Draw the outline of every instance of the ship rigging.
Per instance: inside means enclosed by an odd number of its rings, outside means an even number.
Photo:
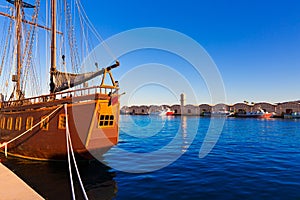
[[[79,73],[81,60],[79,54],[85,57],[92,45],[86,39],[88,34],[95,31],[82,8],[80,1],[75,0],[70,4],[65,0],[59,3],[55,0],[46,1],[46,9],[50,6],[50,27],[41,24],[38,20],[41,4],[40,0],[36,0],[34,5],[21,0],[7,0],[10,13],[0,12],[0,15],[9,19],[9,23],[4,46],[2,53],[0,72],[2,85],[6,95],[1,95],[0,102],[0,143],[14,140],[7,148],[11,155],[25,158],[43,160],[64,159],[66,152],[66,142],[61,133],[65,130],[66,119],[70,119],[69,123],[72,141],[75,141],[74,150],[80,157],[90,159],[92,152],[104,152],[118,142],[119,130],[118,124],[119,118],[119,97],[118,93],[119,87],[112,74],[112,70],[120,65],[118,61],[102,69],[98,69],[98,64],[94,64],[96,68],[90,72]],[[50,88],[48,94],[41,94],[41,78],[36,73],[42,65],[36,61],[39,57],[46,59],[46,63],[50,60],[49,81]],[[47,41],[45,45],[50,47],[50,59],[46,51],[37,47],[42,40],[38,38],[37,31],[41,28],[51,33],[50,46]],[[81,27],[86,22],[91,31],[82,30],[78,32],[85,38],[79,41],[75,30],[73,9],[76,5],[78,9]],[[87,82],[101,76],[99,85],[87,87]],[[30,97],[24,94],[35,89],[40,89],[36,94]],[[32,10],[31,20],[26,19],[25,10]],[[63,104],[67,104],[69,118],[64,115]],[[58,40],[65,42],[67,34],[68,44],[58,46]],[[9,76],[11,75],[14,84],[10,86]],[[65,15],[58,15],[57,10],[64,11]],[[57,63],[58,51],[62,62]],[[58,21],[58,18],[65,19],[64,23]],[[110,81],[110,85],[105,81],[108,77]],[[94,37],[100,38],[97,32]],[[58,70],[59,65],[64,71]],[[71,67],[73,72],[67,72]],[[31,133],[23,136],[24,132]],[[70,59],[66,60],[66,53]],[[7,94],[12,89],[11,95]],[[11,139],[18,138],[18,140]]]

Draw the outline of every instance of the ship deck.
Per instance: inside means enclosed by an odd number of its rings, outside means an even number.
[[[85,88],[68,91],[40,96],[18,100],[2,102],[0,104],[0,112],[22,111],[20,110],[37,109],[43,107],[50,107],[58,105],[68,103],[66,104],[77,102],[100,99],[109,100],[110,98],[109,94],[114,92],[117,89],[113,86],[95,86],[93,87]]]

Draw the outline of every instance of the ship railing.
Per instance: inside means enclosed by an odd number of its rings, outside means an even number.
[[[1,108],[9,107],[14,106],[27,105],[40,103],[47,102],[54,100],[63,100],[61,99],[80,97],[91,95],[101,94],[108,95],[116,92],[118,89],[117,87],[108,85],[103,85],[101,86],[96,86],[83,88],[61,92],[46,95],[42,95],[40,96],[27,98],[19,100],[7,101],[1,102],[0,107]]]

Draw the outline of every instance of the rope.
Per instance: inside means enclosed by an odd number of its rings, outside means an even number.
[[[64,107],[66,119],[66,134],[67,144],[68,162],[69,166],[70,180],[71,184],[72,192],[73,199],[76,199],[75,196],[73,181],[71,168],[70,157],[70,151],[71,149],[72,158],[77,175],[81,188],[82,191],[84,195],[85,200],[88,200],[88,198],[83,185],[78,168],[74,154],[74,152],[70,135],[69,127],[68,122],[67,104],[64,104]]]
[[[79,53],[75,37],[75,28],[73,23],[72,25],[72,12],[69,4],[65,0],[65,8],[66,18],[65,16],[66,25],[68,32],[68,38],[70,50],[70,54],[71,60],[72,70],[77,73],[79,72],[79,63],[81,62],[79,58]]]
[[[98,40],[102,42],[105,49],[110,55],[114,60],[118,60],[117,59],[112,50],[102,37],[97,31],[93,24],[92,24],[85,11],[83,8],[83,7],[80,1],[76,0],[75,1],[75,2],[78,8],[78,11],[82,10],[81,11],[82,15],[84,16],[87,22],[86,25],[87,23],[87,25],[91,30],[94,34]]]
[[[36,93],[38,93],[37,90],[39,87],[37,86],[39,86],[37,82],[38,78],[35,73],[36,73],[34,67],[35,69],[34,64],[32,61],[33,46],[36,36],[36,31],[37,27],[32,25],[30,25],[30,29],[28,30],[25,42],[24,55],[22,59],[22,63],[24,63],[23,70],[22,84],[21,83],[22,88],[21,88],[24,92],[26,88],[26,84],[25,84],[28,77],[28,72],[30,71],[31,79],[32,80],[28,82],[34,83],[30,86],[32,90],[36,89]],[[37,0],[35,4],[34,13],[33,13],[31,21],[34,23],[36,23],[38,18],[40,6],[40,0]],[[25,16],[25,12],[24,15],[22,16]],[[32,68],[32,70],[29,69]],[[25,61],[26,59],[26,63]]]
[[[5,155],[7,158],[7,145],[18,139],[34,129],[36,127],[42,123],[56,112],[61,108],[62,108],[63,105],[60,106],[53,111],[46,117],[32,127],[16,137],[12,139],[7,142],[5,142],[1,144],[0,143],[0,148],[5,147]]]
[[[5,57],[7,56],[6,53],[8,48],[9,42],[11,38],[12,34],[11,34],[13,22],[12,18],[10,21],[8,32],[6,39],[4,48],[3,55],[0,68],[0,75],[2,74],[2,70],[4,65]]]
[[[69,137],[69,130],[67,112],[66,104],[65,105],[66,124],[66,135],[67,149],[67,153],[68,163],[70,178],[71,185],[72,195],[73,199],[76,199],[75,194],[73,180],[71,165],[70,156],[70,151],[69,142],[70,144]]]

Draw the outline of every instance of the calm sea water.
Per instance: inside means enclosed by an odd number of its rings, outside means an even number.
[[[203,158],[199,158],[199,151],[211,123],[218,122],[219,118],[179,117],[162,118],[157,116],[121,116],[120,141],[118,145],[110,150],[104,157],[104,161],[111,167],[106,166],[96,161],[88,163],[79,163],[80,172],[87,192],[90,199],[198,199],[300,199],[300,120],[292,120],[272,119],[268,120],[252,119],[240,119],[230,118],[225,120],[223,130],[211,152]],[[31,162],[2,157],[2,162],[20,176],[44,197],[48,199],[71,199],[71,193],[66,163],[57,163]],[[76,192],[78,199],[83,199],[77,180],[76,185]],[[148,172],[140,174],[143,170]],[[124,172],[128,171],[136,173]]]

